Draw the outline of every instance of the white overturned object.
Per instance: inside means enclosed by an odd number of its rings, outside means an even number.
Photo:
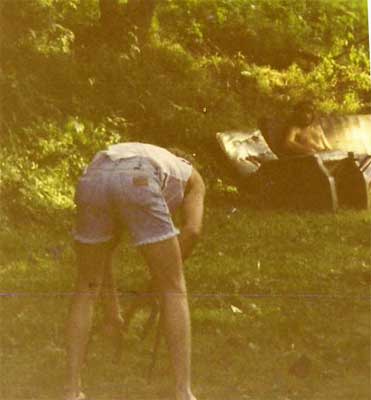
[[[350,115],[325,117],[320,119],[320,123],[325,134],[333,149],[349,152],[353,152],[361,154],[371,154],[371,114],[361,114],[357,115]]]
[[[271,150],[259,129],[251,132],[230,131],[224,132],[218,132],[216,135],[217,140],[221,148],[240,175],[247,176],[255,173],[259,168],[262,162],[277,159],[277,157]]]

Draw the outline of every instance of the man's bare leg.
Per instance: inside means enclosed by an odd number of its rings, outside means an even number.
[[[166,339],[170,353],[175,377],[176,389],[176,400],[196,400],[191,391],[191,333],[190,320],[186,287],[183,271],[183,266],[181,252],[177,237],[151,244],[142,246],[140,248],[150,269],[161,303],[162,315]]]
[[[105,266],[109,257],[111,257],[111,248],[107,243],[91,245],[76,243],[76,252],[78,267],[78,276],[70,312],[70,316],[67,325],[67,357],[68,367],[67,390],[65,400],[74,400],[78,398],[81,389],[80,384],[80,376],[81,370],[85,357],[89,334],[91,328],[94,306],[99,295],[104,273]]]

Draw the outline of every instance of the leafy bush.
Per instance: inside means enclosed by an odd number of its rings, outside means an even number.
[[[206,52],[230,55],[241,53],[251,62],[259,65],[266,64],[279,68],[288,67],[291,63],[300,61],[304,66],[318,60],[319,56],[324,55],[335,46],[339,52],[345,46],[367,36],[367,1],[348,2],[347,0],[317,1],[298,0],[294,2],[290,0],[187,0],[183,1],[167,0],[163,4],[158,13],[160,32],[168,39],[177,41],[193,52],[202,53]]]
[[[115,126],[123,129],[123,122],[109,119],[104,123],[95,126],[91,123],[75,117],[71,117],[61,126],[51,121],[41,121],[28,128],[23,129],[9,137],[7,142],[0,152],[0,160],[2,168],[0,183],[4,205],[10,213],[16,216],[43,218],[50,216],[55,212],[67,211],[73,209],[73,200],[74,186],[78,176],[91,159],[95,153],[111,143],[124,139],[123,133],[119,134]]]

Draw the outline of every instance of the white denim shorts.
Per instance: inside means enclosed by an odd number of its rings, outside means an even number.
[[[83,243],[94,244],[114,240],[118,240],[124,227],[127,227],[133,239],[134,244],[138,246],[157,242],[179,235],[179,230],[174,226],[169,209],[162,192],[161,183],[161,171],[146,158],[140,157],[135,157],[113,161],[104,153],[99,152],[78,182],[75,197],[75,201],[77,208],[77,218],[74,239]]]

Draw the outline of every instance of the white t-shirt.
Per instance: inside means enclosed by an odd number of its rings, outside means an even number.
[[[192,173],[192,166],[188,161],[176,156],[169,151],[161,147],[149,144],[132,142],[111,145],[104,153],[108,155],[111,160],[115,161],[121,159],[139,156],[149,159],[154,165],[160,169],[161,173],[161,185],[163,194],[168,206],[171,211],[175,210],[179,206],[183,199],[185,186]]]

